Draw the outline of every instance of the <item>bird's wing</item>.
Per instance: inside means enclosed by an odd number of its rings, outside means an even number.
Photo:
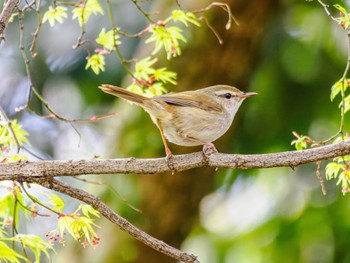
[[[183,91],[184,94],[179,93],[169,94],[153,97],[154,100],[162,101],[170,105],[178,106],[183,107],[189,107],[198,108],[207,111],[220,111],[221,109],[221,105],[210,100],[210,98],[204,98],[202,94],[197,94],[197,96],[193,96],[195,94],[191,94],[192,96],[187,96],[189,95],[184,92]]]

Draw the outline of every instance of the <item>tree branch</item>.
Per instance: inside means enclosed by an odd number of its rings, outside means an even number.
[[[168,161],[164,158],[146,159],[124,158],[125,159],[93,160],[63,161],[58,160],[52,161],[19,162],[13,163],[0,164],[0,180],[11,180],[23,182],[36,183],[48,188],[70,196],[91,205],[105,217],[138,240],[152,248],[173,258],[185,262],[199,262],[194,255],[190,255],[170,246],[140,230],[125,219],[117,214],[96,197],[84,191],[61,182],[53,178],[59,176],[74,176],[84,174],[104,174],[127,173],[149,174],[170,171],[181,171],[204,166],[221,168],[244,169],[260,168],[283,167],[294,167],[304,164],[350,154],[350,139],[342,142],[338,143],[300,151],[294,151],[265,154],[251,154],[247,155],[237,154],[227,154],[215,153],[209,156],[205,156],[200,152],[175,156]]]
[[[48,180],[42,177],[40,178],[32,178],[32,181],[45,187],[67,195],[89,204],[102,214],[106,218],[112,222],[119,226],[119,228],[128,233],[132,236],[146,245],[154,249],[175,259],[179,260],[183,262],[199,263],[199,262],[194,255],[191,255],[181,251],[151,236],[133,225],[124,218],[117,214],[105,204],[98,198],[90,194],[83,190],[76,188],[52,178],[53,179]]]
[[[3,33],[12,14],[17,6],[19,0],[8,0],[4,6],[4,7],[0,15],[0,45],[4,38],[3,35]]]
[[[249,154],[245,155],[239,154],[229,154],[215,153],[207,157],[200,152],[175,156],[168,161],[164,158],[144,159],[138,159],[134,158],[82,160],[72,161],[73,160],[35,161],[31,162],[23,161],[13,163],[0,164],[0,180],[7,180],[30,181],[34,178],[43,177],[47,178],[61,176],[73,176],[85,174],[116,174],[121,173],[126,174],[130,173],[143,174],[149,174],[160,173],[170,171],[177,172],[205,166],[219,168],[244,169],[262,168],[283,167],[295,167],[304,164],[350,154],[350,140],[338,143],[300,151],[291,151],[267,154]]]

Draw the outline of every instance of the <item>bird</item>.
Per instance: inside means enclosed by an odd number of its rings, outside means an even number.
[[[105,84],[98,87],[104,92],[116,96],[133,103],[144,109],[150,116],[154,123],[159,129],[164,146],[167,160],[173,156],[167,141],[182,146],[194,146],[203,145],[203,152],[207,149],[217,152],[215,146],[212,142],[218,139],[229,129],[238,110],[244,100],[258,94],[254,92],[243,92],[233,86],[225,85],[216,85],[200,89],[166,94],[152,97],[147,97],[113,85]]]

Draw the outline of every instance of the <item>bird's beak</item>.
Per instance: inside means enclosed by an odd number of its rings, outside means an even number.
[[[258,94],[259,93],[253,92],[245,92],[247,93],[243,93],[240,97],[242,98],[246,98],[254,96]]]

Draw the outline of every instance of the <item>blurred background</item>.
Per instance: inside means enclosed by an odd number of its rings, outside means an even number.
[[[118,213],[149,234],[171,245],[198,256],[200,262],[208,263],[253,262],[350,262],[349,238],[350,232],[350,201],[348,196],[343,196],[335,181],[326,182],[327,195],[323,197],[316,173],[316,163],[294,169],[282,168],[247,170],[234,170],[202,168],[174,174],[142,175],[87,175],[82,178],[106,183],[102,185],[85,183],[69,178],[61,179],[98,196]],[[234,85],[242,90],[258,92],[259,95],[244,102],[229,132],[215,143],[218,150],[225,153],[267,153],[292,150],[293,130],[317,140],[326,139],[338,130],[340,117],[338,106],[339,100],[330,103],[330,88],[344,73],[347,54],[347,33],[327,16],[318,1],[274,0],[227,0],[240,25],[225,31],[227,15],[221,8],[214,8],[204,15],[224,41],[221,46],[212,31],[203,23],[200,28],[193,27],[186,33],[188,40],[183,46],[183,55],[168,62],[164,56],[157,62],[159,67],[165,66],[178,73],[178,86],[167,86],[169,91],[191,90],[217,84]],[[28,87],[28,78],[19,48],[18,22],[11,23],[6,32],[6,42],[0,46],[0,103],[11,119],[17,118],[29,133],[30,149],[43,159],[78,159],[131,157],[148,158],[165,156],[159,132],[146,113],[137,107],[103,93],[97,88],[99,84],[107,83],[126,87],[131,82],[115,56],[108,57],[106,71],[97,76],[90,70],[85,70],[85,49],[72,49],[80,33],[78,22],[69,20],[52,28],[44,24],[37,43],[37,56],[30,64],[33,83],[56,112],[68,118],[84,118],[116,112],[116,116],[95,122],[73,124],[41,117],[25,111],[16,114],[15,108],[25,104]],[[53,257],[53,262],[173,262],[175,261],[141,244],[105,219],[98,219],[97,224],[101,227],[97,231],[102,240],[96,249],[84,248],[77,242],[69,239],[65,247],[56,246],[57,253]],[[148,24],[131,1],[113,0],[112,4],[116,25],[126,32],[135,33],[145,28]],[[122,38],[121,52],[126,59],[147,57],[154,44],[145,45],[143,40]],[[39,218],[21,225],[21,232],[43,235],[56,226],[53,219]],[[141,3],[143,9],[160,12],[154,18],[160,20],[169,16],[172,9],[177,7],[175,1],[154,0]],[[107,16],[92,16],[86,27],[86,38],[95,39],[104,23],[110,29]],[[35,31],[37,18],[33,12],[25,17],[25,48],[30,46],[31,33]],[[186,10],[200,9],[208,5],[210,1],[179,1]],[[187,148],[170,145],[174,154],[200,151],[200,147]],[[34,97],[31,102],[32,108],[44,115],[49,113]],[[67,213],[73,212],[79,203],[65,196]],[[130,208],[128,204],[140,209],[142,214]],[[50,3],[43,2],[43,9],[47,9]],[[114,191],[125,197],[124,202]],[[338,1],[346,6],[349,1]],[[331,8],[337,17],[339,12]],[[101,2],[106,14],[106,6]],[[338,2],[327,1],[332,5]]]

